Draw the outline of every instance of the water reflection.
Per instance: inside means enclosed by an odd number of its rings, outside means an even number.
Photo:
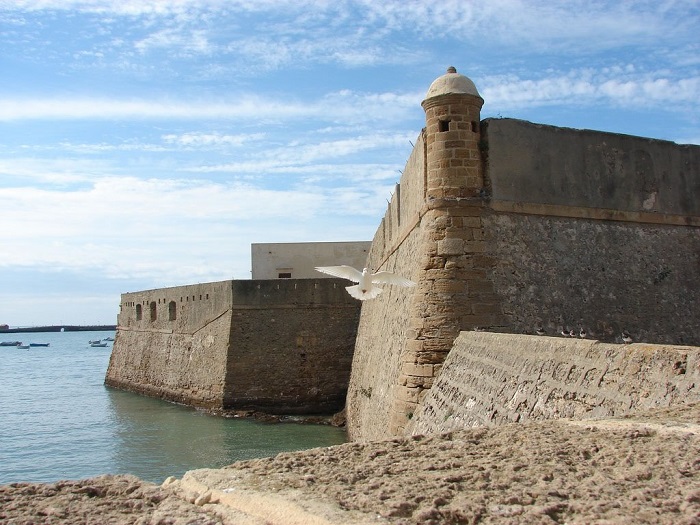
[[[170,475],[181,476],[185,471],[197,468],[218,468],[239,460],[271,456],[283,451],[297,450],[343,443],[347,437],[343,430],[327,426],[292,424],[269,424],[246,420],[217,417],[186,407],[118,390],[107,388],[109,403],[109,417],[114,434],[113,445],[114,472],[135,474],[143,479],[159,483]]]

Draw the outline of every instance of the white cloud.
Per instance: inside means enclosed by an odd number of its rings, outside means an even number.
[[[22,326],[67,325],[85,325],[116,324],[117,315],[119,311],[119,291],[101,294],[91,293],[86,295],[58,293],[48,293],[44,290],[25,290],[21,293],[11,294],[0,292],[0,319],[10,322],[13,327]],[[55,277],[60,279],[60,274]]]
[[[199,147],[234,146],[240,146],[248,142],[261,140],[265,137],[264,133],[239,134],[233,135],[216,133],[192,132],[178,135],[174,134],[163,135],[162,138],[166,143],[176,144],[181,146],[194,148]]]
[[[274,121],[308,118],[350,124],[360,121],[367,121],[372,113],[381,111],[382,117],[394,119],[405,118],[418,107],[420,96],[416,94],[384,93],[360,93],[347,91],[330,93],[318,101],[306,102],[295,100],[283,100],[255,95],[240,95],[235,102],[221,101],[174,100],[166,102],[160,100],[136,99],[128,100],[92,97],[70,98],[0,98],[0,121],[32,119],[128,119],[135,120],[158,119],[178,119],[189,120],[198,119]]]
[[[697,3],[691,0],[662,2],[648,0],[631,2],[590,2],[586,0],[566,0],[543,2],[515,0],[495,0],[478,4],[461,0],[445,0],[441,2],[379,2],[363,0],[361,4],[365,19],[392,31],[413,30],[431,38],[438,34],[444,34],[454,38],[491,45],[503,44],[521,47],[527,43],[527,50],[546,49],[555,42],[576,53],[582,41],[586,42],[585,49],[613,47],[623,42],[654,45],[654,37],[667,39],[677,31],[689,34],[698,28],[692,19],[692,12],[698,13]]]
[[[0,120],[39,119],[172,119],[228,118],[249,118],[260,113],[261,100],[252,97],[236,103],[213,102],[179,101],[166,102],[134,99],[127,100],[88,97],[84,98],[70,98],[4,99],[0,100]],[[308,113],[309,109],[299,104],[282,105],[278,102],[264,106],[263,113],[289,118]]]
[[[326,171],[332,173],[364,172],[371,166],[371,172],[376,173],[379,166],[382,171],[393,164],[383,164],[371,165],[353,160],[364,152],[375,150],[404,150],[407,156],[411,152],[410,141],[415,138],[415,134],[387,133],[373,135],[359,136],[315,143],[291,143],[279,148],[267,149],[263,152],[255,155],[253,160],[243,160],[218,164],[205,165],[183,169],[187,171],[205,173],[217,172],[270,174],[275,173],[317,173]],[[350,158],[348,165],[343,165],[343,158]],[[320,160],[326,163],[317,164]]]
[[[368,185],[361,191],[355,191],[353,198],[341,197],[344,191],[311,186],[304,189],[274,190],[243,183],[217,183],[201,180],[146,180],[130,177],[98,179],[93,185],[71,190],[53,190],[28,187],[0,188],[0,221],[3,225],[3,256],[0,267],[46,267],[56,271],[99,272],[110,278],[127,277],[161,279],[168,282],[209,279],[230,275],[232,258],[248,258],[250,243],[266,238],[285,240],[295,231],[303,237],[316,236],[320,225],[319,218],[323,217],[323,229],[330,227],[348,214],[366,214],[368,223],[352,220],[355,231],[366,228],[382,210],[382,185]]]
[[[172,29],[164,29],[156,32],[143,39],[136,42],[133,46],[141,53],[146,53],[152,49],[158,49],[163,48],[170,49],[175,48],[181,53],[185,55],[204,55],[213,53],[215,50],[207,39],[205,32],[201,30],[187,31],[183,31]]]
[[[296,63],[317,63],[334,62],[354,67],[386,63],[405,64],[418,63],[420,51],[417,45],[408,50],[392,42],[390,37],[405,34],[420,39],[431,39],[438,35],[472,45],[476,44],[485,51],[490,47],[509,46],[515,54],[550,49],[553,44],[573,55],[634,44],[656,51],[658,41],[672,41],[678,34],[687,36],[697,31],[698,4],[692,0],[617,2],[591,2],[583,0],[540,2],[516,0],[496,0],[478,5],[460,0],[399,2],[395,1],[376,2],[372,0],[340,1],[164,0],[149,2],[135,0],[17,0],[7,3],[7,11],[72,11],[114,17],[140,18],[150,31],[147,37],[139,36],[128,47],[144,52],[154,49],[172,50],[176,54],[196,56],[225,50],[242,59],[241,68],[275,68]],[[211,23],[213,19],[234,21],[244,15],[243,36],[229,37],[215,34]]]
[[[255,95],[240,95],[235,102],[219,101],[177,100],[167,101],[142,99],[72,98],[0,98],[0,121],[51,119],[80,120],[116,119],[137,121],[163,119],[195,120],[208,119],[256,122],[261,125],[304,119],[348,125],[364,122],[373,125],[377,115],[382,115],[382,122],[397,123],[420,116],[419,104],[425,93],[364,93],[346,90],[329,93],[322,98],[309,102],[297,100],[283,100]],[[573,106],[611,104],[643,109],[651,102],[668,104],[666,110],[686,112],[700,97],[700,75],[685,75],[664,71],[647,71],[625,65],[596,69],[586,68],[566,72],[550,71],[540,77],[526,78],[516,75],[493,75],[475,79],[488,108],[510,109],[546,105],[569,104]],[[163,135],[167,142],[203,146],[205,142],[233,145],[260,137],[259,133],[250,135],[215,135],[203,133],[183,136],[176,140],[173,134]]]
[[[667,104],[666,109],[670,111],[686,112],[688,107],[693,107],[700,96],[700,76],[672,77],[666,71],[654,72],[639,71],[631,66],[594,71],[590,69],[574,70],[566,73],[554,72],[550,75],[534,79],[525,79],[514,75],[485,77],[478,87],[489,108],[510,109],[546,105],[568,105],[573,106],[590,105],[613,105],[641,109],[649,108],[649,103]]]
[[[55,159],[44,159],[36,157],[15,157],[9,158],[0,158],[0,173],[5,179],[12,178],[26,179],[28,184],[38,183],[56,185],[70,185],[91,180],[97,174],[102,174],[109,170],[108,166],[103,160],[59,158]]]

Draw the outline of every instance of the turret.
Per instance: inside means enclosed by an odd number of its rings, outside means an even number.
[[[484,101],[479,94],[473,82],[465,76],[458,73],[454,67],[449,67],[444,75],[438,78],[432,83],[422,104],[426,115],[427,173],[427,199],[477,197],[484,185],[479,146],[480,138],[480,111]]]

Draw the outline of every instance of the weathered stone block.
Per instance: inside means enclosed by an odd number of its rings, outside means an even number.
[[[486,250],[486,243],[483,241],[478,241],[465,241],[463,245],[463,250],[467,253],[484,253]]]
[[[442,256],[459,255],[463,254],[465,250],[465,241],[461,239],[455,238],[449,238],[438,242],[438,249],[437,247],[438,254]]]
[[[433,369],[433,365],[418,364],[411,362],[407,362],[402,364],[401,369],[401,374],[409,376],[432,377],[434,368]]]

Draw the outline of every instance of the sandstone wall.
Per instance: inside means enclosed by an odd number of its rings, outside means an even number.
[[[609,342],[621,342],[621,331],[627,330],[635,341],[670,344],[700,345],[700,227],[632,223],[624,221],[603,221],[494,212],[483,218],[488,238],[486,252],[495,262],[488,276],[501,300],[504,326],[492,329],[514,333],[533,333],[539,325],[550,335],[560,334],[562,328],[586,331],[589,337]]]
[[[478,103],[451,94],[424,102],[428,124],[415,147],[384,218],[374,238],[370,256],[372,267],[397,271],[419,283],[417,287],[364,303],[360,322],[347,404],[349,436],[357,441],[401,434],[441,374],[443,363],[459,332],[476,328],[505,333],[534,333],[539,326],[552,336],[566,327],[606,342],[620,342],[623,329],[637,342],[700,346],[700,214],[697,196],[700,192],[700,148],[642,138],[543,126],[509,119],[492,119],[474,127]]]
[[[406,430],[414,434],[441,432],[477,426],[557,418],[573,418],[580,419],[623,415],[645,409],[700,401],[700,347],[636,344],[629,345],[604,343],[588,340],[481,332],[461,332],[440,374]]]
[[[483,219],[487,241],[485,252],[495,263],[488,277],[500,299],[503,313],[502,326],[492,328],[513,333],[532,333],[539,324],[550,334],[559,333],[563,328],[588,330],[589,335],[604,341],[620,341],[621,330],[628,330],[638,342],[700,345],[700,332],[697,319],[700,308],[700,196],[700,147],[638,137],[593,131],[559,128],[510,119],[487,119],[482,123],[490,209]]]
[[[107,385],[190,405],[213,409],[250,409],[273,413],[331,413],[342,409],[346,395],[360,306],[343,289],[349,284],[345,279],[316,279],[227,281],[123,294],[118,328],[105,380]]]
[[[343,409],[349,380],[352,357],[361,305],[344,290],[350,284],[346,279],[321,279],[235,281],[233,287],[233,309],[230,328],[230,347],[226,375],[225,406],[240,409],[251,409],[278,414],[331,414]]]
[[[347,396],[348,429],[353,439],[369,439],[380,438],[386,435],[393,406],[399,395],[397,388],[403,358],[405,354],[412,307],[415,302],[412,298],[414,290],[386,285],[382,294],[377,299],[363,302],[353,358],[352,373]],[[399,187],[392,197],[391,203],[383,220],[374,237],[367,264],[375,270],[389,270],[411,279],[418,279],[415,262],[422,248],[422,239],[420,231],[420,207],[424,200],[424,137],[421,133],[403,172]]]
[[[251,248],[252,280],[275,279],[280,278],[280,274],[287,274],[294,279],[321,278],[325,276],[314,268],[320,266],[330,266],[344,264],[359,268],[364,268],[371,241],[355,241],[351,242],[307,242],[285,243],[252,243]]]
[[[208,408],[222,408],[231,320],[231,281],[210,283],[123,294],[115,339],[105,380],[107,385],[173,401]],[[171,319],[171,303],[175,304],[175,319]],[[137,305],[141,310],[141,319],[137,319]],[[155,318],[151,319],[151,304],[155,312]]]
[[[700,217],[700,149],[697,145],[679,145],[672,142],[633,136],[550,126],[512,119],[485,119],[482,124],[482,135],[487,146],[488,160],[487,178],[493,200],[530,205],[525,211],[536,211],[535,204],[545,205],[540,210],[545,213],[565,213],[567,208],[589,208],[598,210],[600,218],[617,218],[638,221],[662,221],[669,216],[681,216],[681,224],[693,217]],[[604,210],[615,211],[615,215],[603,215]]]

